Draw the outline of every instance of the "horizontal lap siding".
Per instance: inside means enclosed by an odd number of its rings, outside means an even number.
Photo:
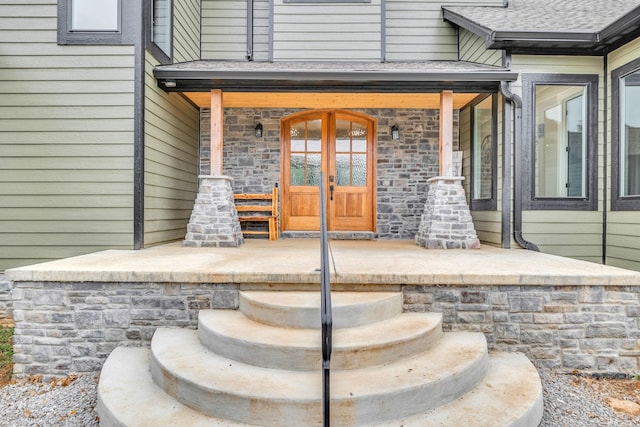
[[[576,74],[595,74],[600,76],[599,86],[598,125],[598,211],[551,211],[540,210],[523,212],[523,235],[525,239],[538,245],[543,252],[596,262],[601,262],[602,258],[603,182],[603,147],[604,105],[602,101],[604,93],[602,57],[537,56],[514,55],[512,59],[512,70],[521,73]],[[521,94],[522,88],[521,79],[512,86],[515,93]],[[523,100],[523,108],[529,108],[527,100]]]
[[[613,211],[608,213],[607,264],[636,270],[640,270],[640,211]],[[640,57],[640,38],[611,53],[608,64],[610,72],[635,60]],[[612,128],[611,117],[611,110],[615,107],[611,106],[607,117],[609,132]],[[611,180],[620,178],[610,176],[608,190],[611,191]],[[611,91],[609,91],[609,105],[611,105]],[[611,171],[611,162],[609,162],[607,171]],[[611,153],[611,148],[609,144],[609,153]]]
[[[7,268],[111,248],[131,248],[133,244],[133,204],[134,46],[57,46],[57,4],[55,0],[17,1],[0,5],[0,158],[0,271]]]
[[[442,1],[438,0],[386,0],[386,59],[390,61],[458,60],[458,36],[457,29],[451,24],[443,20]],[[502,0],[483,1],[479,0],[469,0],[467,1],[452,1],[444,4],[451,5],[490,5],[503,6]]]
[[[202,0],[202,59],[211,59],[242,60],[246,59],[247,43],[247,0]]]
[[[146,70],[145,135],[145,162],[144,239],[144,246],[150,246],[184,238],[188,221],[197,191],[198,161],[199,111],[178,93],[166,93],[158,88],[152,74],[156,62],[151,55],[147,54]]]
[[[380,0],[374,0],[370,3],[326,3],[318,4],[308,3],[304,4],[284,3],[280,0],[275,0],[274,17],[274,59],[283,61],[292,60],[340,60],[357,61],[361,60],[376,61],[380,60],[381,50],[380,27]]]

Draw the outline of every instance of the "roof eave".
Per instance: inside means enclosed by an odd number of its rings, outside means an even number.
[[[386,92],[407,92],[415,90],[434,91],[448,89],[457,90],[478,89],[489,89],[495,86],[501,81],[516,81],[517,73],[504,70],[489,71],[441,72],[395,72],[365,71],[359,72],[337,71],[307,71],[285,70],[280,71],[214,70],[194,70],[174,69],[166,67],[154,69],[154,75],[160,87],[168,91],[198,91],[209,90],[214,87],[232,91],[283,91],[290,92],[313,91],[342,91],[365,92],[377,91]],[[166,81],[172,82],[167,86]]]
[[[444,20],[448,21],[473,33],[484,39],[488,48],[492,40],[493,35],[493,31],[490,29],[481,25],[478,23],[467,18],[444,7],[443,8],[443,16]]]

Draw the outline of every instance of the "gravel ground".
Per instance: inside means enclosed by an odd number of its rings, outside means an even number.
[[[0,426],[23,427],[69,427],[73,426],[92,427],[100,425],[95,411],[96,399],[96,378],[89,376],[82,376],[78,378],[72,377],[52,383],[41,383],[35,382],[10,385],[0,389]],[[582,427],[586,426],[609,427],[640,426],[640,417],[634,417],[613,411],[602,400],[602,396],[580,382],[576,382],[573,376],[556,373],[548,370],[539,370],[543,385],[545,409],[541,427]]]

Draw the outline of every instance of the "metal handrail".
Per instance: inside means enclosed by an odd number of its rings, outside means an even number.
[[[332,311],[328,246],[327,218],[326,217],[326,198],[324,180],[324,175],[321,171],[320,176],[320,230],[321,252],[321,313],[322,345],[323,401],[322,405],[323,409],[323,427],[330,427],[330,365],[332,349]]]

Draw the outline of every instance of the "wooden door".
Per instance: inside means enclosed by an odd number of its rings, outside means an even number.
[[[319,231],[319,189],[320,171],[324,171],[328,213],[327,222],[329,231],[375,231],[375,121],[366,116],[345,111],[316,111],[292,116],[282,121],[282,151],[283,155],[282,176],[282,227],[284,231]]]

